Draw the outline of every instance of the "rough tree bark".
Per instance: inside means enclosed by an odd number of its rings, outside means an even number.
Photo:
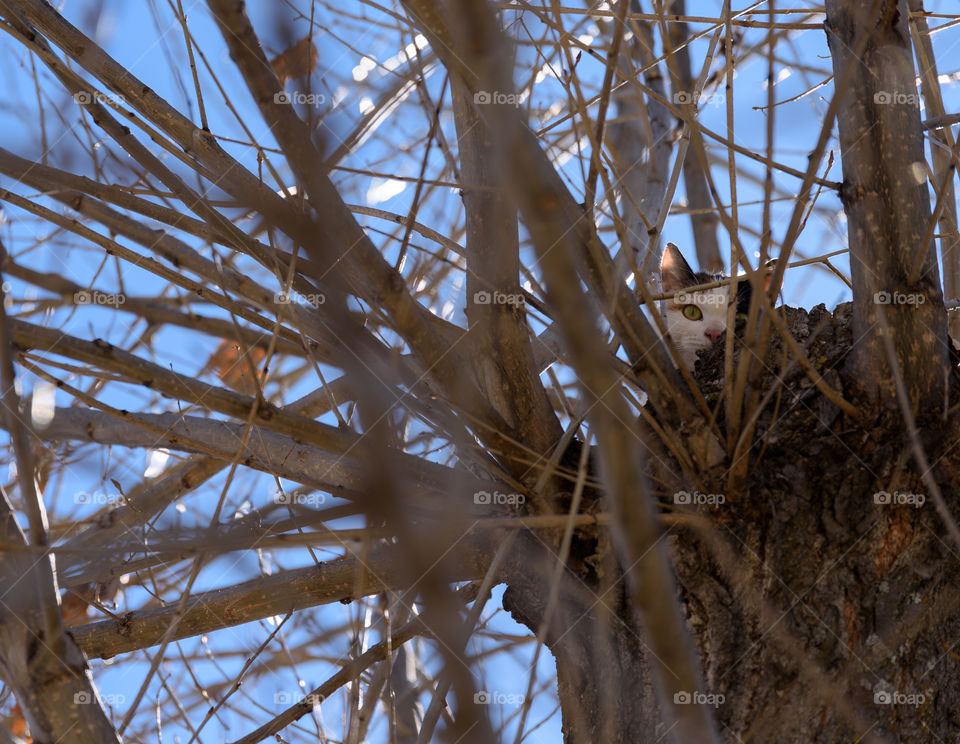
[[[956,481],[960,459],[952,449],[959,435],[955,423],[927,416],[920,441],[934,467],[926,473],[912,463],[912,438],[898,419],[882,415],[852,419],[814,390],[778,337],[765,355],[760,389],[774,390],[779,376],[785,383],[779,412],[768,397],[755,427],[766,443],[745,491],[725,494],[724,507],[700,510],[715,530],[694,522],[676,532],[677,570],[699,642],[710,692],[724,696],[717,713],[731,742],[749,735],[759,741],[796,742],[870,741],[925,742],[952,737],[960,720],[960,677],[952,660],[957,612],[960,608],[955,551],[942,518],[930,504],[937,487],[953,514],[959,505]],[[788,328],[832,386],[850,395],[858,389],[857,373],[845,363],[855,345],[854,310],[848,302],[831,313],[821,306],[809,311],[783,308]],[[706,354],[699,378],[710,397],[722,391],[722,354],[715,348]],[[672,472],[664,467],[660,474],[668,484]],[[957,391],[954,379],[950,403],[955,406]]]

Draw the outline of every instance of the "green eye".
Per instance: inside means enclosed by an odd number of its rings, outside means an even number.
[[[695,305],[689,304],[682,307],[682,313],[685,318],[692,321],[698,321],[702,319],[703,315],[701,309]]]

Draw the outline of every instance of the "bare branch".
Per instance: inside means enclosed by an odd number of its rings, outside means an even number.
[[[160,643],[172,621],[181,614],[172,641],[319,605],[335,602],[346,602],[385,590],[407,588],[407,568],[395,549],[385,549],[368,555],[334,561],[303,569],[284,572],[213,591],[196,594],[188,598],[182,614],[176,605],[149,610],[128,612],[118,620],[107,620],[73,628],[69,632],[88,657],[107,658]],[[484,567],[478,553],[473,553],[462,543],[456,551],[446,554],[445,569],[460,580],[476,579],[483,575]]]

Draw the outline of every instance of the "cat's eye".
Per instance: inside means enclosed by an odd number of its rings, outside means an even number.
[[[692,304],[687,304],[682,309],[683,316],[689,320],[694,321],[702,320],[703,314],[700,308]]]

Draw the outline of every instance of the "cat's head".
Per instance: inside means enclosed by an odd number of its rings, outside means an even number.
[[[664,293],[677,293],[665,302],[664,316],[668,334],[685,366],[692,370],[699,350],[707,348],[719,340],[726,328],[731,285],[727,284],[704,290],[686,291],[690,288],[728,278],[724,276],[693,271],[675,244],[669,242],[664,250],[661,262],[662,288]],[[745,311],[749,304],[750,283],[741,282],[736,285],[738,311]]]

